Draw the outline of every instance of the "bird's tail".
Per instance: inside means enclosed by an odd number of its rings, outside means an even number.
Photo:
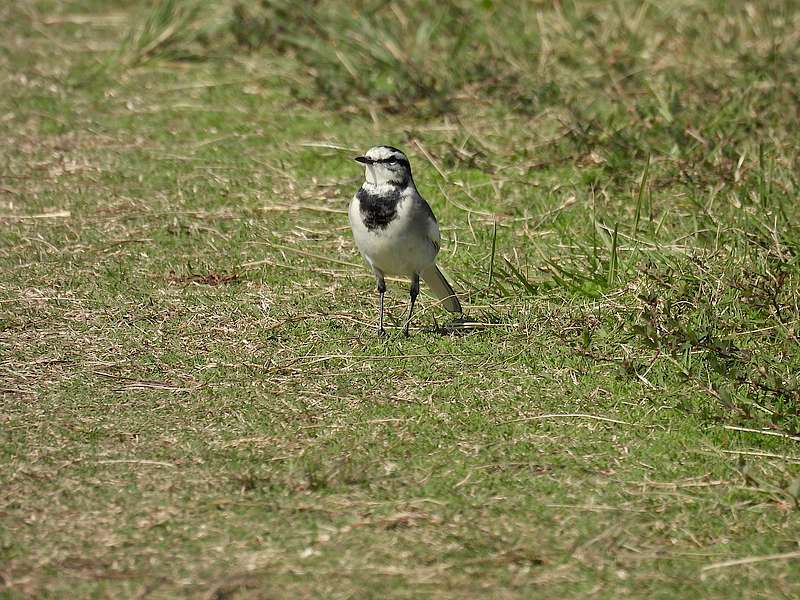
[[[458,297],[450,284],[439,269],[435,263],[419,272],[435,296],[440,300],[443,307],[450,312],[455,313],[461,313],[462,309]]]

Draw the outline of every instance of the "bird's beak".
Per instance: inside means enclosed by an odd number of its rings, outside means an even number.
[[[372,160],[364,156],[360,156],[353,159],[356,161],[365,164],[372,164]]]

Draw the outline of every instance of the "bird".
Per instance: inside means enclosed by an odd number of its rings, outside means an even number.
[[[378,334],[384,337],[384,295],[386,291],[385,276],[405,277],[410,280],[410,302],[403,332],[407,336],[422,278],[445,309],[452,313],[462,313],[459,297],[435,263],[440,247],[440,234],[438,222],[430,206],[417,190],[412,175],[409,160],[403,152],[393,146],[381,145],[370,148],[364,155],[354,159],[365,166],[365,180],[350,202],[348,215],[356,245],[374,274],[380,299]]]

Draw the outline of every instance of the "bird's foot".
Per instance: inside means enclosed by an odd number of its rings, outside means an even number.
[[[380,327],[378,331],[378,336],[382,338],[387,336],[386,330],[382,327]]]

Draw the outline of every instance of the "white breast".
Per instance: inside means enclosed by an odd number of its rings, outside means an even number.
[[[383,229],[370,230],[364,225],[360,212],[358,199],[354,196],[349,208],[349,217],[356,244],[370,265],[385,275],[410,277],[429,266],[434,262],[438,249],[430,237],[430,229],[421,214],[413,196],[407,194],[398,204],[396,218]]]

